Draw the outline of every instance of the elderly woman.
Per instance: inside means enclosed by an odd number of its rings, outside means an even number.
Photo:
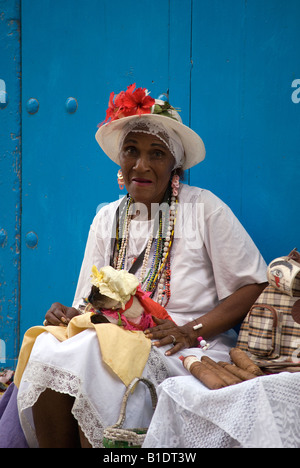
[[[250,307],[265,286],[266,266],[255,245],[228,207],[209,191],[179,183],[182,172],[205,159],[205,150],[201,138],[182,123],[178,113],[166,102],[154,100],[146,91],[133,85],[117,95],[111,94],[105,122],[98,129],[96,139],[106,155],[119,165],[118,182],[126,187],[128,194],[122,199],[109,204],[98,212],[91,226],[73,306],[69,307],[55,302],[46,315],[45,327],[36,338],[20,381],[18,397],[20,420],[30,447],[102,447],[103,428],[116,422],[125,388],[132,375],[143,375],[157,385],[168,377],[187,374],[179,357],[192,354],[201,357],[204,353],[216,360],[229,360],[228,352],[235,344],[236,335],[231,329],[243,320]],[[91,283],[90,277],[93,264],[98,268],[110,265],[119,270],[125,269],[135,274],[139,280],[142,290],[165,308],[172,320],[154,319],[157,326],[132,334],[139,342],[131,342],[121,327],[103,324],[93,327],[82,324],[87,314],[81,315],[83,299],[89,294]],[[145,427],[149,424],[152,413],[150,397],[144,385],[138,385],[128,402],[125,425],[129,427]],[[63,340],[58,339],[55,330],[64,330],[75,322],[79,332]],[[199,346],[200,335],[203,339]]]

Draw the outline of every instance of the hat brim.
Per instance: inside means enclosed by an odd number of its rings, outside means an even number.
[[[186,170],[194,166],[204,160],[206,151],[203,141],[197,133],[182,123],[172,118],[160,115],[161,114],[142,114],[142,117],[152,120],[156,123],[161,122],[166,129],[171,128],[177,133],[181,140],[185,151],[185,160],[182,169]],[[120,165],[119,154],[120,143],[122,136],[122,129],[128,122],[134,119],[138,120],[140,117],[136,115],[118,119],[101,126],[96,133],[96,140],[104,152],[111,160]]]

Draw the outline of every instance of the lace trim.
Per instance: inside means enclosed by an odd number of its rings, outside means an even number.
[[[158,352],[155,348],[151,348],[147,363],[147,365],[145,370],[147,378],[156,386],[160,385],[165,379],[169,377],[169,372],[167,366]]]
[[[160,448],[170,447],[193,448],[228,448],[233,447],[256,448],[300,448],[300,408],[299,389],[300,377],[296,374],[283,373],[277,375],[265,376],[261,379],[254,379],[235,386],[225,388],[220,392],[207,391],[203,385],[196,382],[192,376],[170,378],[162,384],[158,405],[143,447]]]
[[[75,398],[75,401],[72,409],[72,413],[77,421],[86,437],[94,448],[99,448],[103,447],[102,443],[104,427],[98,413],[93,406],[87,396],[82,393],[82,387],[80,378],[65,370],[39,362],[31,361],[30,360],[23,375],[23,380],[32,384],[28,390],[20,395],[18,400],[19,410],[21,412],[33,406],[43,391],[48,388],[61,393],[65,393]]]
[[[104,426],[98,413],[88,398],[82,391],[82,386],[81,379],[77,376],[63,369],[43,363],[30,360],[23,375],[23,381],[31,384],[27,391],[19,394],[18,403],[20,413],[33,406],[36,402],[43,391],[48,388],[58,392],[68,394],[76,399],[71,412],[77,421],[86,437],[94,448],[102,448],[103,432]],[[168,377],[169,373],[167,368],[158,352],[153,348],[150,352],[149,358],[145,370],[146,376],[157,386]],[[22,423],[30,437],[36,441],[35,432],[23,414]]]
[[[123,135],[120,141],[120,151],[122,147],[126,137],[130,132],[143,133],[153,135],[160,139],[168,148],[172,154],[175,159],[176,163],[174,169],[182,165],[184,158],[184,149],[180,137],[171,129],[167,129],[160,123],[159,125],[147,119],[143,119],[142,116],[138,121],[135,119],[129,122],[124,129]]]
[[[67,371],[57,367],[36,361],[30,361],[27,366],[23,376],[23,381],[31,384],[26,391],[19,393],[18,404],[21,415],[22,424],[26,434],[33,444],[37,444],[35,430],[26,418],[26,413],[22,414],[27,409],[32,407],[36,402],[43,391],[48,388],[58,392],[68,394],[76,399],[71,411],[86,437],[94,448],[101,448],[102,446],[104,425],[99,414],[87,396],[83,393],[81,379],[77,376]],[[152,347],[144,373],[149,380],[151,380],[156,387],[169,376],[168,369],[158,352]]]

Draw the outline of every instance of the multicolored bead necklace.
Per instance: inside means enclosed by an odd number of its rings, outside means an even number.
[[[170,260],[170,253],[174,238],[174,230],[176,222],[178,203],[178,191],[175,196],[168,188],[167,203],[162,204],[155,218],[153,231],[148,240],[144,255],[139,278],[143,290],[151,293],[152,299],[157,294],[156,301],[162,305],[166,306],[170,299],[170,281],[171,277]],[[114,267],[117,269],[126,269],[126,256],[128,243],[130,223],[134,216],[131,209],[133,200],[129,195],[126,204],[120,216],[120,223],[117,223],[116,232],[116,246],[114,258]],[[154,253],[149,269],[148,267],[149,257],[153,246]]]

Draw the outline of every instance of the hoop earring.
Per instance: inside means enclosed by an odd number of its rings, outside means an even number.
[[[178,174],[175,173],[172,178],[171,182],[172,192],[173,196],[178,196],[178,191],[180,183],[179,182],[180,178]]]
[[[119,169],[117,175],[117,179],[120,190],[123,190],[124,188],[124,184],[125,186],[123,175],[121,169]]]

